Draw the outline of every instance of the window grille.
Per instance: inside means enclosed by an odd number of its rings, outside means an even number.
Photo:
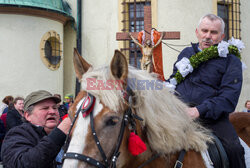
[[[60,35],[56,32],[52,30],[44,34],[44,35],[42,38],[40,45],[40,56],[43,62],[48,68],[52,70],[56,70],[59,68],[61,59],[62,59],[62,44],[60,41]]]
[[[58,39],[57,40],[56,36],[52,36],[46,40],[44,48],[45,56],[52,65],[56,65],[60,62],[61,58],[61,57],[60,53],[62,52],[60,48],[60,43]]]
[[[123,0],[122,4],[123,8],[122,12],[123,18],[122,20],[123,26],[122,32],[139,32],[144,29],[144,6],[147,5],[151,6],[151,0]],[[133,41],[132,40],[128,41],[128,40],[123,42],[123,44],[124,48],[121,48],[121,52],[122,50],[125,55],[129,57],[129,63],[134,66],[138,68],[140,68],[140,60],[142,56],[142,54],[139,46],[135,45]]]
[[[240,8],[240,0],[218,0],[217,10],[218,12],[218,16],[222,17],[224,19],[225,25],[225,31],[226,35],[225,40],[227,40],[231,38],[232,37],[239,39],[241,39],[241,25],[240,13],[241,15]]]

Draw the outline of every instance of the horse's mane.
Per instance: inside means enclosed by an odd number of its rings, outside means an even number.
[[[147,134],[148,142],[152,150],[161,153],[169,154],[183,149],[187,150],[192,149],[196,151],[204,151],[207,147],[206,142],[211,141],[211,137],[209,135],[209,131],[191,119],[184,110],[188,107],[183,103],[166,88],[162,84],[157,78],[156,75],[149,74],[145,71],[134,69],[136,68],[129,67],[128,80],[128,86],[134,90],[136,103],[134,106],[136,112],[142,119],[143,117],[142,127],[147,129]],[[87,79],[95,78],[95,79],[104,81],[112,80],[112,76],[108,66],[95,69],[89,69],[88,72],[83,75],[81,83],[82,83],[82,89],[100,98],[103,103],[111,109],[115,111],[119,111],[124,100],[122,91],[118,89],[108,90],[91,90],[87,89]],[[136,81],[152,82],[156,82],[159,87],[158,89],[152,88],[139,89],[135,85],[139,83]]]

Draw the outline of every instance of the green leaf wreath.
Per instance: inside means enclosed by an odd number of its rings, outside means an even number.
[[[220,57],[218,51],[218,46],[212,46],[210,47],[205,49],[200,52],[197,53],[191,56],[189,59],[191,65],[194,69],[198,67],[200,64],[209,60],[214,59]],[[234,55],[241,59],[241,56],[239,51],[237,47],[233,45],[230,45],[228,48],[229,53]],[[182,82],[185,79],[179,71],[180,70],[178,70],[174,77],[176,79],[177,83],[178,84]]]

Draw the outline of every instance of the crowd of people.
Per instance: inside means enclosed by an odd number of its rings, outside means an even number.
[[[20,97],[6,96],[0,105],[0,146],[1,154],[0,161],[3,161],[4,167],[55,167],[59,168],[62,161],[61,148],[64,143],[66,135],[68,132],[71,122],[67,115],[68,110],[73,101],[73,95],[67,95],[64,97],[65,101],[61,101],[61,94],[52,94],[44,90],[40,90],[31,93],[26,98]]]

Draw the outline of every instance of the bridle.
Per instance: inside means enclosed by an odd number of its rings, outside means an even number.
[[[102,158],[102,159],[104,163],[102,163],[91,157],[82,154],[71,152],[66,152],[63,157],[63,159],[69,158],[72,159],[76,159],[81,161],[88,162],[87,163],[99,168],[116,168],[116,161],[120,154],[119,150],[121,145],[126,126],[129,124],[135,129],[135,119],[143,120],[141,118],[132,113],[132,110],[130,106],[128,108],[125,112],[122,121],[118,138],[115,148],[110,160],[109,162],[108,159],[104,151],[96,134],[94,123],[93,110],[95,102],[95,97],[92,95],[88,93],[88,94],[87,98],[89,102],[87,106],[83,108],[84,102],[81,105],[74,117],[73,121],[66,139],[65,144],[68,144],[69,140],[69,136],[71,132],[76,120],[78,117],[80,113],[82,113],[84,118],[85,117],[90,116],[90,122],[92,134]],[[66,149],[63,150],[66,151]]]
[[[108,159],[104,151],[96,134],[94,123],[93,110],[95,102],[95,97],[92,95],[88,93],[86,100],[90,101],[89,102],[87,106],[83,108],[84,102],[83,102],[75,115],[71,126],[65,142],[64,151],[67,153],[64,153],[63,160],[67,158],[72,159],[76,159],[85,162],[98,168],[116,168],[116,162],[120,154],[119,150],[122,142],[125,129],[128,124],[131,126],[132,131],[135,131],[136,127],[136,124],[135,119],[142,121],[143,119],[138,116],[137,115],[132,113],[132,110],[130,105],[129,106],[127,110],[125,112],[122,121],[118,138],[114,151],[110,158],[111,158],[109,162]],[[90,116],[90,122],[92,134],[93,136],[99,151],[102,157],[103,163],[91,157],[82,154],[71,152],[66,152],[67,150],[67,145],[69,142],[69,136],[71,132],[76,120],[78,117],[80,113],[82,113],[84,118],[85,117]],[[183,164],[184,156],[186,152],[187,151],[183,150],[180,153],[178,158],[175,164],[174,168],[182,168]],[[131,89],[127,89],[127,92],[124,93],[124,97],[129,103],[130,104],[132,99],[133,93]],[[149,159],[137,168],[141,168],[148,164],[160,156],[160,154],[155,154]]]

